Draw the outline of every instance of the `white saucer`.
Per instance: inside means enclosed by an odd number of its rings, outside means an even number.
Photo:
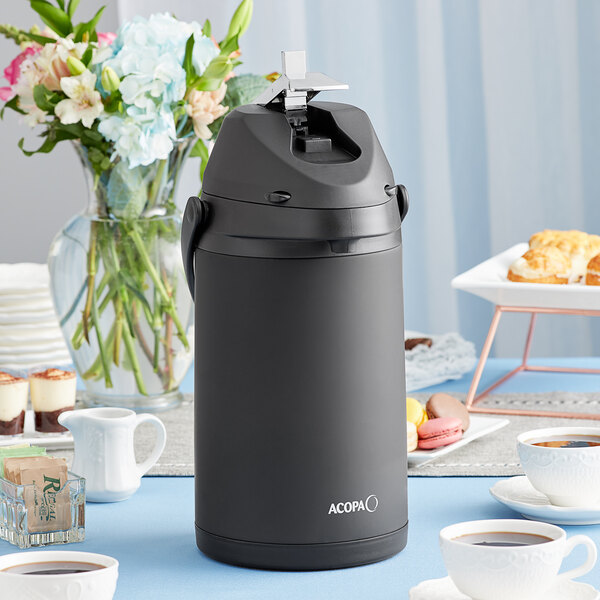
[[[490,493],[495,499],[529,519],[542,521],[559,525],[591,525],[600,523],[600,505],[587,507],[561,507],[552,505],[546,496],[533,488],[526,476],[517,476],[497,482],[490,489]]]
[[[449,577],[439,579],[427,580],[412,588],[409,592],[409,600],[471,600],[470,598],[459,591]],[[554,586],[549,592],[545,594],[543,600],[598,600],[600,593],[591,586],[583,583],[572,581],[566,581]]]

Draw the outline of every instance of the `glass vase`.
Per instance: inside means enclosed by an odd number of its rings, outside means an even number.
[[[86,405],[103,405],[125,407],[137,410],[160,410],[176,406],[183,398],[178,388],[192,361],[193,305],[184,274],[180,248],[181,214],[174,201],[179,176],[190,146],[183,143],[173,149],[168,158],[149,165],[129,168],[126,162],[117,162],[99,176],[94,172],[84,147],[75,146],[85,171],[89,190],[88,208],[70,220],[53,240],[49,255],[51,291],[57,315],[76,369],[85,387],[83,398]]]

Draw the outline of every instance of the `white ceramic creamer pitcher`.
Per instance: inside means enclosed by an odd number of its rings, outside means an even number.
[[[149,414],[137,414],[129,409],[106,407],[100,407],[65,412],[58,416],[58,421],[72,432],[74,440],[74,458],[71,470],[86,479],[86,500],[94,502],[113,502],[127,499],[139,488],[142,476],[155,464],[162,453],[166,442],[166,431],[164,425],[156,416]],[[134,451],[134,432],[137,426],[144,422],[149,422],[156,428],[157,434],[155,445],[149,457],[140,464],[136,463]]]

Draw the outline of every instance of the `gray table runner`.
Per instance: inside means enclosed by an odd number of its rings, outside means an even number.
[[[409,469],[409,476],[506,476],[522,474],[516,451],[516,438],[519,433],[532,429],[564,425],[600,426],[600,422],[583,419],[565,419],[509,416],[510,424],[506,427],[428,463]],[[164,453],[148,474],[166,476],[193,476],[193,396],[188,394],[180,407],[157,415],[164,423],[167,429],[167,443]],[[600,392],[589,393],[553,392],[551,393],[503,394],[490,395],[482,404],[488,406],[523,408],[546,410],[566,410],[587,413],[600,413]],[[140,461],[150,452],[154,438],[154,431],[151,425],[141,424],[136,434],[136,455]],[[428,398],[428,394],[416,393],[410,394],[425,403]],[[51,452],[71,458],[73,452]],[[463,400],[465,395],[456,395]]]
[[[584,419],[566,419],[542,417],[520,416],[486,415],[497,418],[507,418],[510,422],[508,426],[428,463],[409,469],[410,476],[509,476],[523,474],[516,449],[516,439],[519,434],[532,429],[561,426],[600,426],[600,422]],[[557,391],[548,393],[493,394],[481,402],[480,406],[504,408],[567,411],[595,414],[600,413],[600,393],[577,393]],[[429,394],[416,393],[412,395],[422,402],[427,402]],[[464,401],[466,394],[455,394]]]

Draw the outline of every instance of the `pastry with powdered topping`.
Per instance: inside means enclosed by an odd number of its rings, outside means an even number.
[[[600,254],[591,259],[587,265],[586,282],[587,285],[600,286]]]
[[[509,269],[507,276],[509,280],[516,282],[542,283],[557,284],[568,284],[572,266],[570,258],[556,247],[550,246],[539,246],[529,250],[522,256],[512,263]]]

